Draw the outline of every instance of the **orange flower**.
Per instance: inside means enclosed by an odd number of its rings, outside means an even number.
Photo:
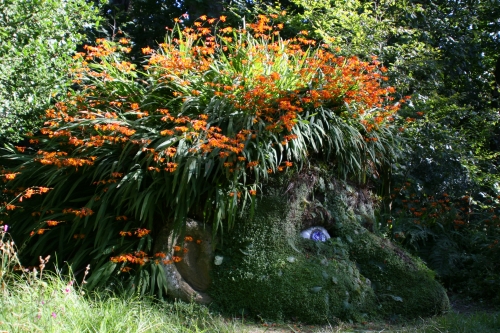
[[[164,130],[159,133],[163,136],[170,135],[170,136],[174,134],[174,131],[170,130],[166,129],[168,130]]]
[[[252,161],[247,164],[247,168],[249,168],[257,166],[259,163],[259,161]]]
[[[193,237],[189,236],[187,236],[183,239],[187,242],[192,242],[193,241]]]
[[[13,210],[17,207],[14,205],[10,204],[6,204],[5,206],[6,210]]]
[[[182,258],[178,256],[174,256],[173,255],[172,260],[177,263],[183,260],[182,259]]]
[[[58,221],[49,220],[45,222],[48,224],[46,225],[51,226],[56,226],[60,223],[62,222]]]
[[[134,233],[137,237],[141,238],[149,234],[151,230],[146,229],[142,228],[137,229]]]
[[[40,187],[38,188],[41,193],[47,193],[50,189],[51,188],[42,187]]]
[[[181,250],[181,247],[176,245],[176,246],[173,247],[174,251],[177,252]]]

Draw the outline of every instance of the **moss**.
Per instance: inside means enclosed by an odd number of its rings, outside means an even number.
[[[433,272],[429,269],[417,258],[413,257],[387,240],[378,237],[353,223],[346,223],[338,233],[345,237],[350,236],[349,249],[349,259],[357,263],[362,275],[370,279],[379,303],[381,315],[399,315],[406,317],[431,316],[449,310],[449,302],[444,289],[434,278]]]
[[[257,203],[254,219],[247,217],[239,220],[234,229],[223,237],[222,247],[217,249],[217,255],[224,257],[221,265],[215,267],[212,288],[208,291],[221,309],[232,315],[249,314],[272,320],[294,319],[310,323],[320,323],[331,322],[337,319],[359,321],[378,316],[392,316],[413,317],[431,315],[446,310],[449,303],[443,288],[435,281],[432,272],[419,260],[363,227],[371,215],[370,200],[353,200],[346,191],[326,178],[321,182],[309,180],[321,178],[310,176],[289,179],[289,184],[293,184],[293,192],[285,194],[276,186],[268,191]],[[301,239],[298,234],[312,220],[327,228],[333,237],[324,243]],[[316,184],[320,184],[322,193],[317,192]]]
[[[360,207],[348,207],[337,192],[327,194],[326,205],[333,215],[339,217],[332,231],[338,238],[343,239],[348,246],[348,259],[356,263],[362,275],[370,280],[379,304],[380,314],[387,316],[397,315],[408,318],[434,315],[448,310],[450,306],[448,298],[444,289],[434,278],[434,273],[418,258],[414,257],[388,240],[368,231],[363,225],[366,225],[365,221],[370,218],[366,208],[359,209],[363,212],[362,216],[355,210]]]
[[[311,323],[333,322],[337,318],[356,320],[368,315],[375,305],[374,293],[365,279],[361,277],[357,268],[353,263],[337,259],[334,254],[333,247],[323,246],[319,249],[314,242],[285,237],[283,227],[296,229],[293,224],[283,219],[290,211],[283,197],[275,196],[266,196],[258,205],[256,216],[252,221],[245,219],[239,222],[233,231],[224,238],[224,246],[217,253],[224,258],[223,262],[214,272],[214,281],[210,293],[222,309],[231,314],[249,313],[255,316],[275,320],[293,319]],[[308,248],[316,248],[318,255],[311,255]]]

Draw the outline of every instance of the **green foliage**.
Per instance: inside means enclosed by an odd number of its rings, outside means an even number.
[[[476,115],[473,106],[459,106],[460,97],[454,98],[435,97],[424,103],[415,103],[414,110],[402,110],[402,116],[412,117],[415,121],[408,125],[405,134],[408,138],[408,155],[393,177],[393,188],[387,199],[387,205],[393,209],[385,211],[391,233],[404,244],[417,253],[436,271],[449,289],[464,292],[473,297],[491,298],[498,294],[497,288],[499,263],[498,258],[498,242],[500,241],[498,187],[498,169],[496,165],[498,153],[490,150],[489,145],[491,135],[498,123],[497,117],[493,114]]]
[[[394,167],[393,185],[397,189],[387,196],[386,212],[392,223],[392,234],[418,253],[437,272],[448,288],[476,297],[491,298],[498,293],[498,272],[499,267],[497,243],[500,239],[497,216],[499,212],[498,131],[499,116],[495,106],[495,91],[492,73],[493,65],[498,55],[498,38],[491,30],[498,30],[498,22],[493,17],[498,14],[498,1],[488,2],[474,1],[465,3],[444,1],[439,1],[431,3],[423,2],[425,10],[411,20],[412,24],[426,34],[426,43],[441,50],[437,69],[440,74],[437,89],[430,93],[419,91],[410,108],[403,109],[400,116],[415,119],[405,130],[407,155],[400,165]]]
[[[306,29],[323,38],[333,38],[339,47],[349,53],[355,53],[365,57],[375,53],[383,63],[390,63],[389,80],[404,94],[412,95],[412,101],[398,113],[404,139],[402,149],[406,155],[381,173],[382,179],[377,183],[378,191],[384,198],[382,209],[386,216],[379,222],[384,228],[387,220],[392,221],[391,235],[399,237],[405,235],[403,243],[419,253],[440,275],[450,288],[477,296],[495,295],[491,288],[498,283],[498,261],[495,256],[498,232],[493,222],[485,227],[484,220],[493,221],[498,213],[497,197],[500,193],[498,187],[498,91],[494,84],[493,69],[498,57],[498,1],[471,1],[467,2],[449,1],[294,1],[300,8],[296,20],[287,22],[299,30]],[[430,204],[437,200],[444,200],[443,193],[448,193],[450,202],[462,202],[463,197],[472,197],[469,216],[463,220],[463,212],[456,207],[436,218],[431,215],[437,212]],[[408,190],[389,193],[390,182],[394,187]],[[414,207],[404,201],[421,200]],[[455,230],[454,221],[466,223]],[[409,211],[424,208],[429,211]],[[384,180],[388,175],[391,181]]]
[[[21,135],[34,130],[41,125],[39,118],[52,100],[54,96],[66,92],[68,84],[67,69],[70,65],[72,56],[78,45],[85,39],[84,31],[95,25],[98,20],[95,8],[85,0],[58,1],[54,0],[46,1],[30,1],[0,0],[2,11],[0,16],[0,141],[19,141]]]
[[[73,81],[79,88],[70,92],[46,112],[41,135],[28,137],[34,148],[19,146],[5,152],[3,164],[13,167],[2,171],[2,177],[6,182],[5,196],[18,197],[3,212],[21,249],[25,261],[43,254],[57,254],[58,262],[68,261],[76,271],[90,263],[94,271],[88,282],[90,288],[105,284],[115,275],[131,292],[163,294],[164,286],[160,261],[167,263],[176,259],[152,252],[155,232],[166,226],[181,234],[188,215],[214,224],[214,230],[233,226],[239,208],[252,203],[263,182],[270,174],[282,172],[294,165],[307,165],[312,155],[336,165],[339,176],[364,180],[374,169],[392,159],[395,154],[392,120],[400,102],[394,103],[389,95],[395,90],[382,85],[382,67],[376,62],[363,62],[356,58],[336,57],[326,45],[316,48],[302,36],[292,40],[281,39],[266,17],[262,16],[256,23],[248,23],[245,31],[224,27],[223,20],[201,18],[195,29],[175,27],[158,49],[144,48],[143,53],[150,54],[141,71],[126,59],[131,44],[125,37],[114,43],[99,38],[95,46],[86,46],[71,70]],[[212,28],[217,29],[217,35],[209,35]]]

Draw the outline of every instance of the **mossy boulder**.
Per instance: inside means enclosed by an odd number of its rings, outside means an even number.
[[[386,239],[377,236],[354,223],[345,223],[337,230],[339,237],[349,238],[349,259],[356,263],[362,275],[370,279],[379,304],[379,313],[388,316],[416,317],[423,316],[429,316],[444,312],[449,309],[449,301],[444,289],[434,278],[433,272],[420,260],[412,256]]]
[[[335,181],[323,175],[320,170],[301,173],[291,178],[276,180],[256,202],[255,212],[252,217],[248,214],[239,220],[233,229],[224,233],[221,244],[216,250],[219,260],[213,271],[213,283],[208,292],[220,308],[226,312],[235,315],[248,314],[272,320],[297,320],[310,323],[323,323],[341,320],[363,321],[371,318],[397,316],[407,318],[437,314],[448,309],[449,303],[445,291],[434,278],[433,273],[424,264],[384,238],[369,230],[374,228],[373,203],[368,192]],[[300,237],[300,231],[316,224],[327,229],[332,237],[325,242],[318,242]]]

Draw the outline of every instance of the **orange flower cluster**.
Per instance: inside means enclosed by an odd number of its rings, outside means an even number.
[[[6,193],[12,193],[17,197],[19,197],[19,202],[23,202],[24,198],[28,199],[37,194],[43,194],[48,192],[51,188],[44,187],[40,187],[34,186],[36,187],[32,187],[25,189],[20,189],[19,188],[20,192],[13,190],[4,189],[3,192]],[[12,205],[8,207],[13,206],[14,208],[7,208],[7,210],[10,210],[15,208],[16,207]]]
[[[262,74],[247,78],[241,73],[221,73],[220,81],[225,80],[225,74],[232,81],[238,83],[230,85],[213,81],[205,82],[206,87],[222,100],[231,102],[235,109],[254,116],[253,122],[265,124],[265,130],[283,134],[283,145],[297,138],[291,132],[296,123],[297,114],[309,107],[318,107],[322,105],[332,105],[340,110],[344,103],[357,106],[356,111],[344,116],[354,118],[359,118],[367,133],[378,129],[394,119],[394,114],[404,100],[392,105],[385,105],[393,99],[389,95],[395,91],[392,87],[382,87],[380,81],[387,79],[379,73],[386,71],[374,57],[372,63],[360,61],[357,57],[348,58],[336,57],[333,53],[320,49],[313,55],[307,56],[300,46],[315,44],[300,37],[286,42],[285,49],[277,43],[260,44],[253,46],[234,44],[235,53],[246,47],[247,60],[242,60],[242,64],[262,63],[264,68],[272,68],[272,62],[268,59],[281,59],[285,53],[288,57],[299,56],[304,58],[305,66],[299,66],[293,70],[298,82],[316,82],[315,88],[304,89],[299,85],[295,91],[280,88],[280,73],[272,72],[268,75]],[[211,55],[217,53],[224,43],[218,44],[214,37],[203,37],[201,21],[196,29],[186,28],[183,33],[186,40],[177,40],[177,43],[186,45],[190,41],[205,38],[203,45],[191,47],[192,57],[187,57],[174,45],[162,45],[164,52],[159,52],[150,57],[147,68],[154,71],[168,82],[174,82],[173,87],[182,87],[189,84],[189,74],[198,75],[209,70],[211,64],[216,60]],[[220,158],[227,159],[233,154],[239,155],[250,134],[255,135],[259,133],[244,129],[230,137],[219,132],[217,128],[212,127],[203,133],[189,132],[191,137],[205,138],[205,142],[199,146],[204,154],[218,149]],[[273,26],[269,25],[270,19],[262,14],[256,23],[248,24],[248,29],[260,37],[268,33],[274,34]],[[199,90],[194,94],[188,89],[174,91],[174,96],[199,96]],[[186,134],[190,127],[178,126],[173,129]],[[166,129],[161,132],[162,135],[175,135],[174,131]],[[376,138],[367,137],[365,141],[376,141]],[[168,115],[164,120],[177,120]],[[233,166],[228,163],[224,165],[233,170]],[[322,73],[321,79],[316,76],[318,72]],[[222,33],[233,31],[222,29]]]
[[[106,179],[108,180],[104,179],[106,180],[101,180],[94,182],[93,181],[93,185],[97,185],[104,184],[102,185],[106,184],[115,183],[117,182],[117,179]]]
[[[136,131],[132,130],[125,126],[120,126],[120,124],[116,123],[110,123],[106,124],[95,124],[93,128],[97,131],[101,131],[114,132],[120,133],[128,137],[133,135]]]
[[[42,157],[34,159],[44,165],[53,165],[59,168],[63,167],[72,166],[77,168],[85,165],[89,165],[89,166],[93,165],[96,157],[92,156],[88,158],[64,158],[69,154],[65,152],[46,152],[41,150],[37,153]]]
[[[47,226],[56,226],[64,221],[57,221],[51,220],[47,220],[46,222]]]
[[[81,86],[86,93],[71,96],[67,102],[59,102],[54,109],[47,110],[46,128],[42,129],[42,133],[50,138],[59,138],[70,146],[79,147],[99,148],[105,144],[122,145],[129,141],[140,146],[145,154],[152,157],[154,163],[149,165],[149,171],[175,173],[178,168],[176,143],[183,141],[190,144],[189,153],[208,156],[213,152],[222,160],[222,164],[229,172],[244,171],[246,158],[244,150],[248,142],[272,132],[285,147],[298,138],[293,132],[299,114],[308,109],[327,106],[347,119],[358,119],[367,133],[374,131],[392,121],[399,104],[388,105],[393,88],[380,86],[385,69],[374,57],[372,62],[364,62],[355,57],[348,58],[338,57],[325,46],[313,52],[304,51],[304,47],[308,47],[315,42],[306,39],[307,31],[296,38],[288,40],[268,41],[269,37],[277,34],[284,26],[271,24],[275,17],[260,15],[257,22],[247,24],[248,31],[265,42],[253,44],[231,39],[225,34],[232,34],[235,30],[230,27],[209,27],[218,20],[206,17],[200,19],[194,28],[185,28],[182,32],[182,37],[160,45],[160,50],[143,49],[149,57],[146,67],[149,75],[172,89],[172,95],[185,101],[203,96],[214,96],[229,105],[233,111],[251,117],[250,125],[227,134],[219,127],[209,123],[209,114],[197,114],[193,118],[187,113],[175,115],[165,108],[146,111],[138,103],[125,96],[107,98],[100,96],[95,86],[90,84]],[[77,80],[93,77],[102,80],[113,80],[105,68],[97,70],[89,66],[88,61],[108,58],[121,51],[127,40],[122,38],[118,46],[101,39],[96,41],[96,46],[85,46],[86,53],[77,56],[85,60],[73,71]],[[120,120],[119,114],[126,118],[131,115],[147,123],[159,118],[165,126],[158,130],[159,135],[172,138],[172,144],[159,151],[147,147],[152,141],[137,137],[136,131]],[[95,157],[68,158],[65,152],[39,152],[38,162],[59,167],[93,165]],[[216,55],[223,52],[230,57],[238,58],[243,50],[244,56],[240,64],[249,68],[262,68],[247,73],[242,70],[224,70],[215,78],[211,76],[212,67],[218,60]],[[283,73],[279,73],[275,62],[284,62],[295,58],[303,60],[296,63],[288,63],[287,74],[296,82],[296,90],[283,85]],[[73,123],[101,119],[90,127],[81,127],[74,131],[59,129],[62,122]],[[131,65],[120,63],[115,68],[125,73],[136,70]],[[260,161],[251,161],[246,164],[247,169],[256,167]],[[344,103],[357,106],[350,111],[343,111]],[[193,78],[206,78],[194,87]],[[106,184],[114,180],[100,180],[95,184]],[[283,171],[292,164],[287,164],[274,171]],[[368,142],[378,140],[367,136],[364,140]],[[220,35],[210,35],[216,30]],[[236,33],[246,34],[242,29]]]
[[[143,265],[150,260],[148,256],[145,252],[141,251],[137,251],[137,252],[125,254],[113,257],[110,258],[111,261],[115,263],[129,263]]]
[[[440,197],[428,196],[423,196],[418,193],[411,192],[411,183],[407,182],[400,188],[394,188],[389,197],[395,202],[394,207],[399,206],[403,209],[396,209],[394,214],[397,218],[403,216],[413,218],[412,221],[414,224],[432,226],[439,222],[442,226],[449,226],[458,229],[465,227],[473,227],[470,224],[474,209],[471,200],[470,196],[466,195],[459,200],[452,201],[447,193],[443,193]],[[500,218],[493,214],[492,220],[500,224]],[[487,219],[483,221],[487,224],[489,220]]]
[[[133,232],[129,231],[120,231],[119,233],[122,237],[135,235],[136,236],[139,238],[141,238],[147,235],[152,231],[144,228],[139,228]]]
[[[89,183],[96,185],[94,197],[96,209],[104,199],[116,194],[119,186],[133,180],[130,162],[137,165],[145,184],[173,184],[173,191],[182,182],[214,179],[244,184],[225,188],[227,199],[234,203],[240,198],[258,195],[258,186],[241,181],[248,172],[258,176],[249,178],[258,179],[293,166],[290,150],[304,143],[304,135],[298,135],[320,108],[360,129],[368,142],[374,142],[375,132],[390,124],[402,101],[392,103],[393,88],[383,86],[385,68],[374,58],[369,62],[337,56],[325,45],[318,47],[305,30],[296,38],[284,40],[278,36],[284,24],[272,22],[278,17],[260,15],[257,21],[247,24],[246,30],[224,26],[225,16],[218,19],[202,16],[193,27],[174,29],[170,39],[158,49],[143,48],[148,61],[139,76],[134,65],[124,60],[123,53],[130,53],[130,41],[122,37],[117,44],[99,38],[94,46],[85,46],[84,52],[76,55],[77,62],[72,71],[73,81],[80,86],[46,112],[41,138],[30,137],[30,143],[51,146],[36,153],[34,161],[48,169],[67,168],[70,175],[78,168],[95,169]],[[132,270],[125,264],[168,263],[181,262],[187,248],[176,245],[169,256],[159,253],[150,256],[144,252],[127,253],[111,257],[111,262],[120,263],[122,273]],[[115,236],[143,238],[150,234],[150,229],[138,228],[135,219],[128,221],[126,216],[116,216],[114,221],[127,221],[127,231],[113,232]],[[94,214],[90,207],[64,209],[63,213],[82,218]],[[15,185],[17,171],[2,171],[1,178]],[[25,190],[20,199],[48,191],[41,187]],[[435,211],[409,210],[413,217],[423,217]],[[271,161],[271,150],[284,152],[279,159]],[[39,220],[51,228],[63,221]],[[203,242],[187,235],[183,242]],[[19,145],[18,152],[24,154],[29,150]],[[82,240],[86,235],[78,233],[73,238]],[[32,233],[42,234],[49,229],[40,229]],[[88,173],[80,172],[77,176],[87,177]],[[7,210],[17,207],[5,204]],[[129,84],[133,89],[121,89]],[[98,168],[91,167],[102,161]],[[62,228],[52,228],[53,233]]]
[[[93,215],[94,212],[89,208],[85,207],[83,207],[79,209],[66,208],[68,209],[63,209],[63,214],[74,214],[78,217],[81,218],[87,216]]]
[[[31,231],[30,236],[34,236],[36,234],[41,235],[45,233],[45,231],[51,230],[49,229],[39,229],[35,232],[36,231]]]
[[[6,210],[13,210],[17,208],[18,207],[12,204],[4,203],[4,206]]]
[[[144,251],[139,251],[132,253],[128,253],[113,257],[110,258],[110,261],[117,263],[126,263],[137,264],[142,266],[149,262],[154,262],[156,265],[161,263],[166,265],[182,261],[182,258],[175,256],[172,257],[172,259],[168,259],[166,254],[162,252],[156,253],[151,257],[147,255]],[[130,267],[124,267],[120,269],[123,272],[128,272],[130,269]]]
[[[4,182],[6,182],[6,181],[15,179],[15,177],[20,173],[7,173],[0,175],[4,178]]]

